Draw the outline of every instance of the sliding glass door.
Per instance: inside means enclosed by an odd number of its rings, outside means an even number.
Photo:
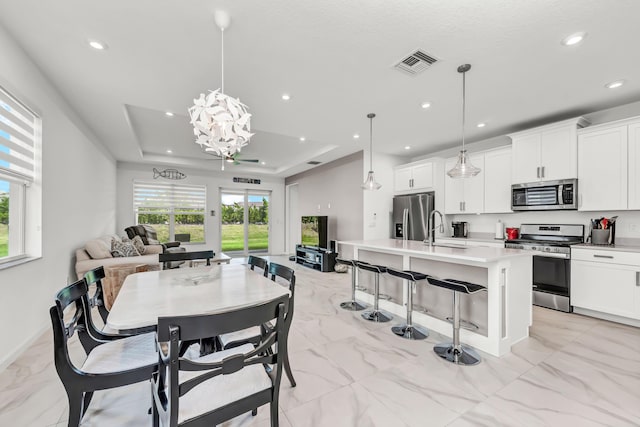
[[[251,253],[269,253],[269,208],[270,192],[263,192],[251,190],[221,190],[221,243],[222,251],[234,255],[247,255]]]

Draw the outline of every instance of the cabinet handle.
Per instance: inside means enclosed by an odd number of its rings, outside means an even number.
[[[462,210],[463,212],[466,211],[466,203],[464,200],[462,203]]]
[[[414,180],[412,177],[411,182],[411,186],[413,189],[414,185]]]
[[[545,168],[543,165],[541,168],[541,173],[543,179],[545,176]]]
[[[640,287],[640,272],[636,272],[636,286]]]
[[[594,254],[593,256],[596,258],[601,258],[614,259],[614,257],[613,256],[605,255],[600,255]]]
[[[540,178],[540,167],[537,167],[537,178]]]
[[[460,200],[459,205],[459,210],[462,211],[462,203]]]

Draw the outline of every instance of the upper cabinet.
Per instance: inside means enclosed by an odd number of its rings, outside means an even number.
[[[436,182],[435,176],[436,164],[436,160],[427,160],[399,166],[394,170],[394,190],[396,193],[425,191],[433,190]]]
[[[577,128],[589,124],[582,117],[572,119],[508,135],[512,140],[512,183],[522,183],[577,178],[578,174],[577,159]]]
[[[640,209],[640,141],[640,118],[634,118],[592,127],[579,131],[578,142],[578,190],[579,194],[578,203],[578,209],[585,211]]]
[[[465,213],[472,214],[484,212],[484,204],[485,184],[484,180],[485,174],[484,153],[469,154],[469,161],[475,166],[480,168],[481,172],[474,177],[468,178],[452,178],[446,175],[446,171],[454,167],[457,161],[457,157],[447,160],[445,165],[445,214],[454,214]]]
[[[512,146],[502,148],[485,152],[484,157],[484,213],[511,213],[511,196],[512,152]]]

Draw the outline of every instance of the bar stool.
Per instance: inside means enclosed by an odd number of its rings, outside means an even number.
[[[391,320],[392,316],[384,313],[379,310],[379,277],[381,273],[385,273],[387,270],[385,266],[374,265],[359,261],[355,261],[358,268],[374,273],[374,304],[373,309],[363,312],[361,316],[367,320],[377,322],[387,322]]]
[[[453,343],[442,343],[434,346],[434,353],[450,362],[462,365],[474,365],[480,363],[481,359],[477,352],[470,347],[461,345],[459,336],[460,326],[460,312],[459,293],[473,294],[483,291],[487,291],[485,287],[473,283],[452,279],[439,279],[432,277],[428,277],[427,280],[432,285],[440,287],[454,291],[453,300]]]
[[[358,311],[362,310],[366,308],[366,306],[356,301],[355,295],[356,287],[356,261],[340,258],[336,258],[336,263],[345,265],[351,268],[352,279],[351,294],[351,301],[343,302],[339,305],[342,309],[354,311]]]
[[[413,299],[413,291],[415,290],[416,282],[420,280],[424,280],[430,277],[425,274],[407,270],[403,271],[387,268],[387,273],[393,276],[409,281],[410,287],[408,290],[406,324],[394,326],[391,329],[393,333],[403,338],[413,340],[421,340],[427,338],[430,333],[426,330],[422,330],[416,327],[412,323]]]

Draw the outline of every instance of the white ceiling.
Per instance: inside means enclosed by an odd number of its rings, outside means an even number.
[[[535,125],[640,100],[640,57],[634,44],[640,37],[640,0],[408,0],[391,2],[380,0],[220,0],[135,0],[87,1],[0,0],[0,21],[61,92],[117,160],[211,169],[221,162],[207,159],[193,140],[187,110],[199,93],[221,86],[221,35],[212,18],[215,10],[226,10],[231,16],[231,27],[225,31],[225,92],[247,104],[252,114],[253,141],[241,152],[241,158],[258,158],[267,164],[228,165],[227,170],[272,174],[285,177],[312,167],[305,163],[311,160],[329,161],[365,148],[370,140],[367,113],[374,112],[374,151],[412,157],[457,145],[461,137],[461,77],[455,70],[462,63],[473,64],[467,76],[467,142],[481,140]],[[418,47],[441,59],[437,64],[415,77],[394,70],[393,64]],[[569,48],[560,44],[564,37],[579,30],[589,33],[583,43]],[[97,51],[87,46],[87,39],[97,39],[108,44],[108,50]],[[627,84],[615,90],[605,89],[605,83],[624,78]],[[424,100],[433,105],[427,111],[419,107]],[[292,94],[289,102],[281,101],[282,93]],[[480,121],[488,123],[484,129],[475,128]],[[165,116],[164,111],[176,112],[174,117]]]

